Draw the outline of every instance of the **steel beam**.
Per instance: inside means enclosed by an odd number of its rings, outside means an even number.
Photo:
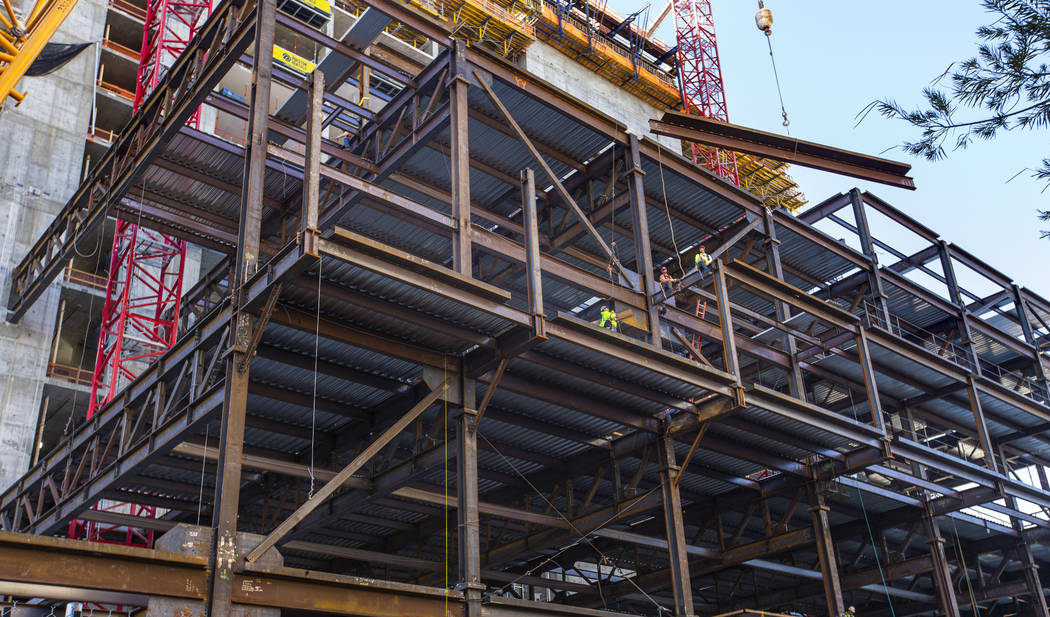
[[[650,129],[653,133],[687,141],[774,159],[813,168],[908,189],[915,190],[914,180],[906,175],[912,166],[906,164],[847,151],[793,138],[748,128],[690,114],[669,111],[659,120],[650,120]]]
[[[275,529],[246,556],[246,561],[255,562],[290,531],[309,516],[313,511],[338,490],[359,470],[394,439],[448,389],[448,385],[444,384],[432,390],[402,416],[381,435],[374,440],[359,454],[337,474],[333,477]]]
[[[565,188],[560,179],[550,168],[535,146],[481,74],[475,69],[474,75],[478,83],[483,89],[489,100],[513,130],[521,144],[526,148],[538,165],[549,178],[561,198],[587,228],[592,238],[604,252],[611,264],[615,266],[625,278],[629,278],[629,274],[594,227],[587,216],[580,208]]]

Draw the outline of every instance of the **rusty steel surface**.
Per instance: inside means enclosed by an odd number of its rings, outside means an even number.
[[[732,124],[723,121],[670,111],[657,120],[650,120],[650,128],[654,133],[765,157],[912,190],[916,189],[914,180],[906,175],[911,168],[908,164],[870,156]]]

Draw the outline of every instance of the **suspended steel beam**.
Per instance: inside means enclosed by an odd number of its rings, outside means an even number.
[[[660,120],[650,120],[650,130],[656,134],[787,162],[911,190],[915,190],[914,180],[906,175],[912,166],[906,164],[757,130],[712,119],[678,112],[666,112]]]

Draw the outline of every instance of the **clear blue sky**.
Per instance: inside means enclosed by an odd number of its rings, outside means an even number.
[[[921,90],[954,61],[970,58],[976,50],[975,27],[992,19],[974,0],[860,0],[765,0],[775,19],[772,41],[793,136],[877,156],[918,133],[909,124],[872,114],[857,127],[856,115],[873,99],[891,97],[911,108],[921,103]],[[979,142],[936,163],[914,158],[897,148],[881,155],[911,163],[918,190],[910,191],[796,167],[791,172],[812,204],[856,186],[869,190],[938,232],[943,239],[958,244],[1044,297],[1050,297],[1050,241],[1039,239],[1040,224],[1034,210],[1050,208],[1050,190],[1026,173],[1006,183],[1024,167],[1036,167],[1050,152],[1050,131],[1006,133],[993,142]],[[768,131],[784,132],[765,36],[754,26],[755,0],[712,0],[731,122]],[[908,237],[895,237],[881,221],[872,222],[877,234],[906,250],[918,244]],[[644,6],[643,0],[609,0],[609,7],[626,15]],[[656,37],[673,44],[673,14],[661,25]],[[653,0],[650,20],[663,8],[663,0]],[[977,293],[987,288],[973,284]],[[880,256],[883,264],[893,258]]]

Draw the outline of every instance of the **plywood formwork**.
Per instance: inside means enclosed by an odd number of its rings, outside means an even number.
[[[353,112],[316,74],[305,80],[271,64],[274,30],[294,26],[265,1],[223,4],[13,276],[9,307],[16,320],[108,217],[133,206],[146,224],[228,255],[186,298],[181,337],[170,351],[0,496],[0,592],[21,597],[132,601],[148,594],[205,601],[210,615],[227,615],[231,604],[278,607],[288,615],[504,615],[717,614],[749,608],[835,614],[852,603],[867,615],[1018,610],[1046,615],[1038,566],[1046,559],[1048,491],[1044,451],[1050,423],[1044,354],[1050,304],[869,194],[851,190],[796,217],[718,179],[496,57],[451,39],[449,28],[400,2],[371,0],[367,4],[441,47],[434,61],[413,75],[304,28],[298,33],[405,86],[381,110]],[[76,516],[165,530],[177,522],[210,524],[216,546],[209,559],[50,539]],[[876,210],[921,235],[932,248],[879,265],[865,214]],[[677,249],[704,240],[717,259],[712,274],[682,273],[680,288],[666,295],[653,280],[657,265],[678,269]],[[246,146],[184,126],[201,102],[251,123]],[[285,567],[269,570],[228,551],[239,530],[264,535],[283,554]],[[271,115],[269,86],[278,82],[308,97],[307,120],[296,126]],[[256,87],[245,103],[227,97],[213,86],[236,62],[250,66]],[[153,505],[169,514],[144,522],[88,509],[100,498]],[[974,269],[1003,288],[1003,294],[975,299],[955,281],[954,266]],[[325,130],[328,117],[355,112],[362,127],[345,148]],[[620,333],[595,325],[602,303],[636,316]],[[821,219],[842,222],[861,240],[857,251],[812,226]],[[944,298],[907,277],[939,265],[948,292]],[[135,190],[164,181],[163,200]]]

